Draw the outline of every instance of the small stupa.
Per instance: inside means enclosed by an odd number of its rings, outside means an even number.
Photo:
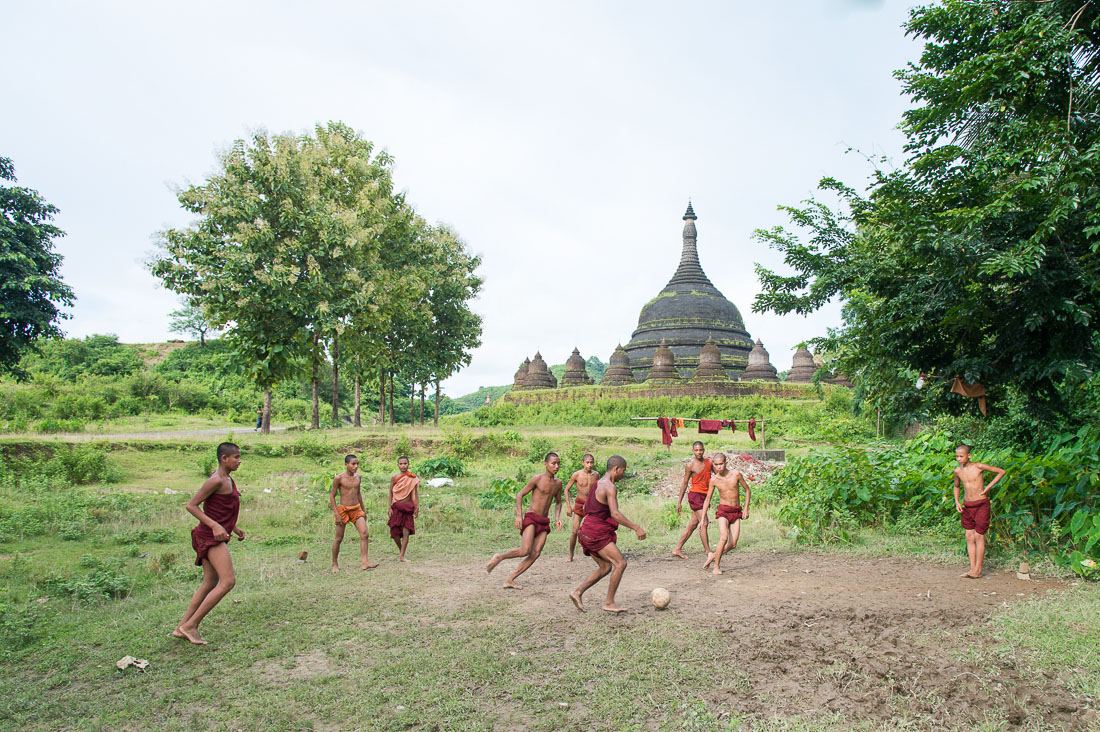
[[[609,363],[600,386],[618,386],[636,384],[633,372],[630,367],[629,357],[620,343],[609,359]]]
[[[514,375],[513,390],[521,390],[525,388],[525,381],[528,374],[529,367],[531,362],[529,358],[526,358]]]
[[[674,364],[674,355],[663,338],[653,355],[653,361],[645,383],[677,383],[682,380]]]
[[[813,376],[817,369],[813,356],[807,348],[803,347],[797,350],[793,357],[792,366],[787,376],[786,381],[794,383],[808,383],[812,381]]]
[[[778,382],[777,370],[770,362],[768,351],[763,346],[762,341],[758,338],[748,357],[748,365],[741,375],[741,381],[751,381],[756,380]]]
[[[547,365],[538,351],[528,366],[528,371],[524,383],[526,389],[557,388],[557,380],[549,370]]]
[[[729,378],[721,362],[721,353],[710,336],[700,352],[698,366],[692,378],[693,383],[706,381],[711,382],[728,382]],[[752,362],[750,353],[750,366]]]
[[[592,384],[593,380],[588,375],[585,361],[579,352],[579,349],[575,347],[571,355],[567,360],[564,372],[560,381],[561,387],[567,387],[587,385]]]

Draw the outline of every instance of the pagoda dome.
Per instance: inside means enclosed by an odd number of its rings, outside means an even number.
[[[817,369],[813,356],[807,348],[801,347],[795,353],[793,357],[792,368],[788,373],[786,381],[796,383],[808,383],[812,381],[813,376]]]
[[[579,349],[574,348],[572,354],[567,360],[565,370],[560,383],[562,387],[572,386],[587,385],[593,383],[592,379],[588,376],[585,361],[579,352]]]
[[[530,358],[526,358],[515,374],[514,377],[513,390],[521,390],[525,388],[525,380],[527,376],[530,364]]]
[[[679,382],[681,378],[679,373],[675,366],[673,353],[663,339],[655,350],[651,366],[646,379],[646,383],[668,383]]]
[[[621,344],[619,344],[609,359],[609,365],[601,382],[601,386],[619,386],[633,384],[636,382],[630,366],[629,358]]]
[[[625,348],[637,379],[644,380],[651,366],[659,343],[664,340],[673,355],[674,367],[685,376],[695,369],[702,348],[711,338],[719,351],[722,367],[729,373],[736,373],[745,367],[752,343],[738,308],[712,284],[700,265],[697,249],[696,215],[690,203],[684,215],[681,260],[676,272],[655,298],[643,306],[632,338]]]
[[[525,381],[525,388],[530,389],[557,388],[557,380],[549,370],[547,365],[541,356],[541,354],[537,352],[530,363]]]
[[[721,353],[711,337],[701,350],[699,357],[699,364],[692,379],[694,381],[728,381],[729,378],[721,363]]]
[[[745,381],[758,380],[778,382],[777,370],[770,362],[768,351],[763,346],[762,341],[758,338],[748,358],[748,365],[740,378]]]

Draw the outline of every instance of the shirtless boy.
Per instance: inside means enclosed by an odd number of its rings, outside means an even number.
[[[368,560],[369,536],[367,524],[365,520],[365,507],[361,494],[361,476],[358,475],[359,461],[355,455],[350,454],[345,456],[345,471],[335,475],[330,493],[330,500],[335,518],[335,536],[332,547],[332,560],[331,573],[339,572],[338,557],[347,524],[352,523],[358,531],[361,557],[361,570],[373,569],[379,565]],[[336,496],[339,491],[340,501],[337,505]]]
[[[545,472],[531,478],[516,497],[516,514],[515,525],[521,536],[521,547],[493,556],[485,569],[490,573],[502,560],[520,557],[526,557],[504,583],[503,588],[521,589],[514,580],[531,566],[539,557],[551,529],[548,515],[551,501],[556,502],[555,523],[558,530],[562,529],[561,518],[562,482],[555,477],[561,465],[559,456],[552,452],[547,454],[544,460]],[[529,511],[523,513],[523,499],[528,493],[532,494]]]
[[[582,600],[584,592],[611,573],[607,595],[602,607],[605,612],[618,613],[626,611],[615,603],[615,595],[628,563],[617,547],[617,527],[621,525],[634,530],[639,540],[646,539],[646,533],[642,527],[631,522],[619,509],[617,502],[617,482],[623,478],[627,464],[623,457],[616,455],[607,460],[605,475],[590,492],[585,504],[585,514],[579,534],[579,540],[584,553],[592,557],[598,566],[570,595],[570,599],[580,611],[585,612]]]
[[[712,462],[704,457],[704,444],[697,440],[692,446],[693,460],[686,466],[676,510],[678,516],[690,480],[691,490],[687,493],[689,506],[692,511],[692,517],[672,554],[685,559],[688,557],[682,551],[684,545],[697,527],[705,551],[708,557],[711,553],[705,506],[705,500],[709,493],[709,485],[712,472]]]
[[[599,479],[601,475],[593,469],[595,461],[594,456],[590,454],[584,454],[582,461],[582,469],[573,473],[564,489],[564,499],[567,515],[572,517],[572,531],[570,539],[568,562],[573,561],[578,532],[582,520],[585,514],[583,508],[589,492]],[[574,484],[578,487],[575,502],[571,504],[569,491]]]
[[[716,517],[720,532],[718,544],[714,553],[709,554],[703,568],[714,562],[713,574],[721,576],[720,561],[724,553],[736,547],[739,536],[740,521],[748,518],[751,489],[740,470],[727,470],[727,457],[722,453],[717,453],[712,459],[714,471],[704,505],[704,522],[709,508],[712,493],[717,489],[720,499]],[[743,507],[740,500],[740,486],[745,488],[745,499]]]
[[[958,467],[954,469],[954,495],[957,512],[961,514],[961,522],[965,532],[970,566],[970,570],[960,576],[976,579],[981,577],[985,550],[985,535],[989,527],[991,515],[991,508],[988,496],[990,489],[1000,481],[1005,474],[1004,469],[970,461],[971,447],[961,442],[956,448],[955,455]],[[984,485],[984,472],[992,472],[996,476],[988,485]],[[960,482],[964,490],[964,501],[960,503]]]
[[[407,562],[405,555],[410,536],[416,533],[414,519],[418,517],[419,509],[419,499],[418,494],[419,478],[409,470],[410,463],[408,457],[399,457],[397,464],[400,472],[392,477],[389,495],[389,517],[388,524],[391,536],[399,550],[399,562]]]
[[[217,447],[218,468],[203,484],[198,491],[186,505],[186,510],[201,522],[191,532],[193,548],[197,556],[195,563],[203,568],[203,580],[194,594],[182,619],[171,635],[198,645],[208,644],[197,631],[199,623],[235,585],[235,576],[228,545],[230,533],[235,534],[240,542],[246,535],[236,524],[239,515],[240,495],[230,474],[241,466],[241,456],[239,446],[225,441]]]

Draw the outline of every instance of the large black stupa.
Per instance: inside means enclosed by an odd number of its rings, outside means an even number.
[[[655,298],[643,306],[632,339],[624,348],[630,359],[630,366],[638,383],[645,379],[652,365],[654,353],[663,340],[673,353],[675,366],[682,377],[689,378],[698,366],[701,348],[712,338],[721,353],[721,364],[733,379],[745,369],[753,344],[739,311],[709,280],[700,265],[697,249],[696,216],[689,201],[684,220],[682,253],[679,266],[668,283]]]

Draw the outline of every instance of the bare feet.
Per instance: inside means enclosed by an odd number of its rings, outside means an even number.
[[[576,608],[582,612],[586,612],[583,606],[581,596],[575,591],[569,594],[569,596]]]
[[[367,562],[361,565],[361,570],[367,570],[375,568],[380,565],[377,564],[379,563]]]
[[[336,565],[332,565],[330,572],[334,574],[339,572],[339,567]]]
[[[960,575],[960,577],[964,578],[975,579],[980,578],[980,574],[975,575],[972,570],[967,572]]]
[[[516,589],[520,589],[522,588],[511,580],[506,580],[504,584],[503,583],[503,588]]]
[[[716,566],[711,572],[715,575],[721,575],[725,572]]]
[[[573,556],[571,555],[568,557],[567,557],[564,561],[568,563],[573,561]]]
[[[626,609],[621,607],[614,603],[607,603],[605,602],[602,607],[603,610],[610,613],[621,613],[626,612]]]
[[[500,555],[494,555],[488,564],[486,568],[487,573],[491,573],[495,567],[499,564],[501,560]]]
[[[402,555],[403,556],[399,556],[398,561],[401,562],[408,562],[408,560]]]
[[[179,638],[183,638],[185,637],[182,632],[181,633],[178,627],[177,628],[173,630],[169,637]]]
[[[198,645],[205,645],[208,643],[198,634],[197,629],[191,630],[187,629],[180,625],[177,629],[183,637],[187,639],[190,643]]]
[[[712,553],[708,553],[707,558],[702,568],[705,569],[713,562],[715,557],[715,553],[711,552]]]
[[[672,555],[683,559],[689,558],[679,549],[675,549],[672,551]]]

